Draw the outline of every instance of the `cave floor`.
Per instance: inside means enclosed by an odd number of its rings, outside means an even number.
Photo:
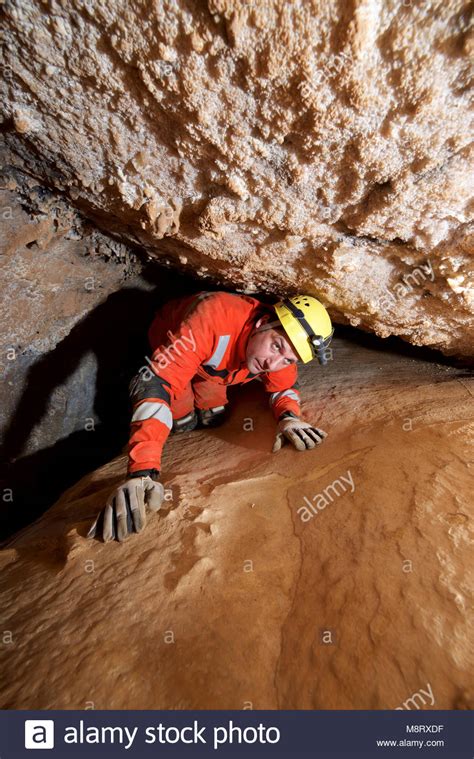
[[[472,565],[470,561],[473,458],[473,382],[464,370],[339,339],[335,341],[335,361],[326,369],[305,365],[300,373],[304,417],[329,433],[323,445],[302,454],[287,446],[272,455],[274,424],[258,382],[231,392],[231,417],[223,428],[171,436],[165,451],[162,478],[167,491],[165,509],[150,517],[146,530],[123,544],[103,544],[84,537],[111,488],[126,474],[125,454],[78,481],[38,520],[3,545],[0,555],[3,618],[2,709],[318,709],[473,708]]]

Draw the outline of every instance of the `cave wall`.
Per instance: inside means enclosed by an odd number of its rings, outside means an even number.
[[[59,192],[88,218],[159,260],[249,292],[291,293],[299,289],[320,296],[336,321],[441,349],[447,354],[472,355],[474,342],[472,275],[472,116],[469,109],[474,37],[467,0],[401,2],[397,0],[309,2],[212,0],[205,2],[87,2],[83,0],[31,2],[7,0],[2,5],[4,79],[1,86],[2,174],[33,178]]]
[[[127,438],[129,419],[127,377],[134,371],[133,360],[144,355],[147,323],[153,308],[153,285],[141,274],[142,264],[134,253],[123,244],[98,231],[57,195],[30,181],[23,207],[16,183],[11,181],[9,190],[0,190],[0,270],[2,339],[0,349],[0,487],[2,503],[0,518],[0,537],[4,537],[37,517],[73,482],[120,451]]]
[[[131,248],[98,230],[56,192],[51,193],[31,179],[18,178],[9,181],[9,189],[0,190],[0,273],[2,338],[0,348],[0,491],[0,539],[38,517],[70,485],[120,452],[128,440],[130,412],[127,384],[148,355],[147,331],[156,309],[167,298],[194,290],[196,281],[177,276],[172,270],[150,265]]]
[[[119,361],[124,361],[128,349],[126,332],[121,336],[116,326],[120,307],[116,300],[131,299],[135,288],[144,294],[153,287],[140,275],[142,264],[126,246],[98,232],[55,195],[30,184],[30,213],[21,206],[20,197],[14,191],[0,190],[0,284],[3,295],[0,307],[2,327],[0,410],[0,431],[10,459],[32,453],[85,426],[99,423],[103,404],[95,409],[98,376],[110,362],[110,354],[115,351]],[[129,327],[138,331],[141,313],[137,313],[137,324]]]

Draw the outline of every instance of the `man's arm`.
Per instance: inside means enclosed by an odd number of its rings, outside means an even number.
[[[105,542],[115,539],[125,541],[134,531],[139,532],[145,527],[147,510],[159,511],[165,492],[158,478],[161,466],[161,452],[172,425],[171,403],[173,398],[183,390],[196,372],[198,366],[212,354],[215,337],[212,325],[217,321],[197,306],[183,321],[174,336],[168,332],[168,341],[154,351],[148,366],[143,368],[130,383],[133,412],[128,450],[129,458],[127,478],[110,493],[106,505],[94,521],[88,533],[91,538],[102,536]]]
[[[279,371],[266,373],[262,378],[265,389],[271,393],[269,401],[275,418],[278,424],[278,429],[272,451],[277,452],[282,446],[284,441],[288,440],[299,451],[311,449],[320,444],[326,436],[325,432],[302,420],[301,416],[299,387],[297,380],[297,366],[293,364]]]
[[[297,379],[298,374],[296,365],[293,364],[276,372],[269,372],[262,375],[262,380],[265,390],[270,393],[269,402],[274,417],[277,422],[285,415],[299,417],[301,416],[299,385]]]
[[[210,322],[202,312],[202,308],[198,308],[182,323],[173,335],[169,335],[167,342],[154,350],[148,368],[141,371],[130,383],[130,390],[133,410],[128,448],[128,476],[137,476],[141,472],[154,469],[158,474],[161,469],[161,457],[163,448],[172,427],[171,399],[182,392],[195,374],[199,366],[213,352],[214,332]]]

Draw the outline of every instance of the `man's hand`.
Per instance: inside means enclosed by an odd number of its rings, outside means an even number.
[[[288,417],[281,418],[278,424],[278,430],[272,450],[272,452],[278,452],[287,438],[297,450],[301,451],[313,448],[321,443],[327,435],[327,433],[298,418]]]
[[[102,535],[104,542],[116,539],[120,542],[124,541],[134,532],[140,532],[144,528],[146,521],[146,507],[156,512],[160,509],[164,496],[163,485],[159,482],[155,481],[149,476],[128,478],[112,491],[108,499],[105,507],[100,513],[88,532],[87,536],[91,538]]]

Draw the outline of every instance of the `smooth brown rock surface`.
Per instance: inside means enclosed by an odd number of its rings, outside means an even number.
[[[171,437],[166,448],[162,478],[170,496],[162,513],[152,516],[144,532],[123,544],[91,542],[84,535],[109,491],[125,474],[126,458],[122,456],[78,482],[37,522],[20,533],[0,550],[2,627],[2,707],[20,709],[149,709],[230,708],[289,709],[350,708],[365,709],[424,708],[473,708],[472,569],[473,383],[466,372],[406,355],[380,351],[380,346],[358,346],[338,337],[333,364],[325,370],[309,365],[301,371],[304,416],[330,433],[322,447],[300,454],[289,447],[271,455],[274,425],[258,383],[234,391],[230,421],[223,428]],[[304,522],[300,508],[325,492],[328,503]],[[423,689],[433,694],[433,699],[407,701]],[[354,485],[330,490],[343,475]]]
[[[467,0],[410,2],[357,0],[349,3],[283,0],[134,3],[119,0],[36,3],[11,0],[2,6],[5,41],[0,109],[5,173],[15,170],[61,191],[90,218],[173,265],[248,291],[292,292],[301,290],[321,296],[337,321],[464,356],[474,354],[473,245],[471,63],[474,41]]]

